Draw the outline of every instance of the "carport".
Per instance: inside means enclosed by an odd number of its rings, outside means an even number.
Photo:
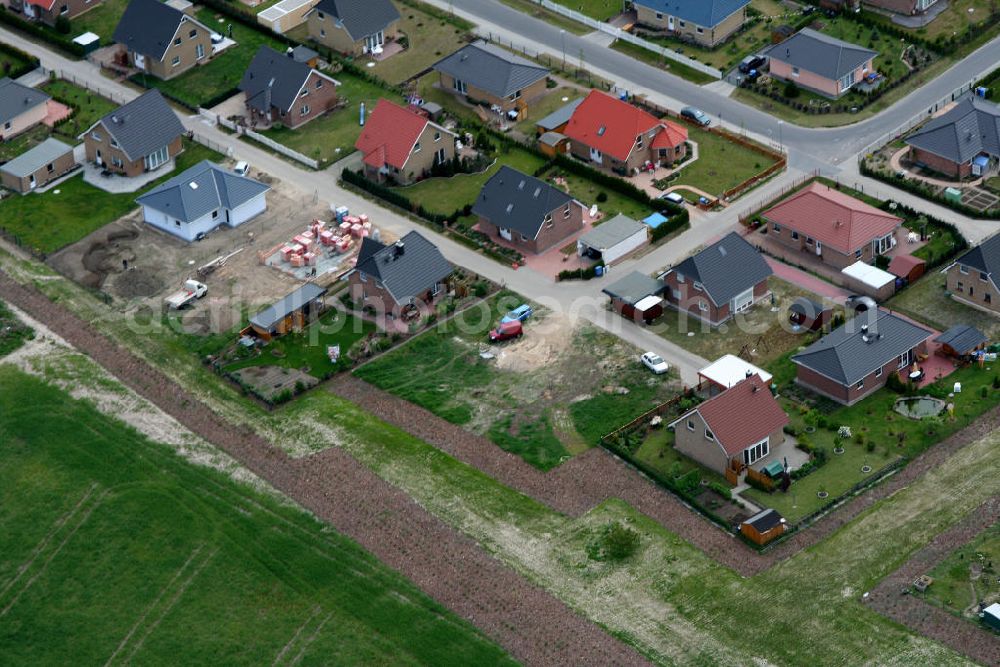
[[[882,302],[892,296],[895,292],[896,277],[890,273],[861,261],[859,261],[841,270],[848,287]]]
[[[595,227],[589,232],[580,237],[577,242],[578,255],[602,261],[605,265],[610,265],[648,242],[648,230],[647,226],[621,214]]]
[[[601,290],[611,298],[611,305],[614,310],[624,317],[639,323],[650,323],[663,314],[663,302],[660,296],[663,286],[661,282],[645,274],[634,271],[618,281]]]

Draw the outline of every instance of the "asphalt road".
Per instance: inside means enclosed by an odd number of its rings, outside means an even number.
[[[789,151],[790,165],[804,171],[839,165],[850,159],[873,142],[918,114],[930,110],[935,104],[961,86],[996,68],[1000,58],[1000,37],[991,41],[941,75],[926,83],[888,109],[873,117],[853,125],[836,128],[807,128],[784,122],[779,129],[778,120],[764,112],[734,101],[715,88],[697,85],[608,48],[598,41],[566,32],[544,21],[513,9],[497,0],[431,0],[432,4],[455,11],[479,23],[482,31],[498,33],[520,45],[561,57],[565,39],[565,53],[569,62],[578,62],[581,58],[589,69],[614,81],[630,91],[653,91],[685,105],[697,106],[734,128],[742,128],[758,136],[781,141]]]

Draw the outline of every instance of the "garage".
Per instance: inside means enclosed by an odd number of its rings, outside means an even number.
[[[577,240],[578,254],[583,257],[588,257],[597,261],[601,261],[608,266],[644,245],[648,242],[648,226],[621,214],[608,221],[595,227]]]
[[[663,286],[661,282],[639,272],[632,272],[623,278],[601,290],[610,297],[612,309],[624,317],[639,323],[650,324],[663,314],[663,301],[660,295]]]

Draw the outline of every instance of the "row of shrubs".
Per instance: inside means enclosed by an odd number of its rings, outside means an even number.
[[[9,62],[4,64],[9,66],[4,69],[1,75],[14,79],[24,75],[38,67],[40,63],[38,58],[19,49],[13,46],[0,42],[0,53],[4,53],[12,57],[23,61],[23,64],[18,66],[10,66]],[[1,10],[3,5],[0,5]]]
[[[30,21],[8,10],[4,5],[0,5],[0,22],[27,34],[40,39],[56,47],[63,52],[78,58],[82,58],[86,55],[84,48],[80,45],[73,42],[71,38],[42,24]]]
[[[883,170],[870,167],[867,160],[862,157],[859,161],[859,173],[882,181],[888,184],[953,210],[970,218],[991,220],[1000,219],[1000,209],[988,209],[983,211],[959,202],[954,202],[948,199],[934,187],[916,179],[905,178]]]

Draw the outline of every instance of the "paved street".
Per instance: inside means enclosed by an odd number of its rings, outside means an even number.
[[[650,274],[673,265],[703,245],[738,227],[739,214],[755,207],[815,170],[882,198],[891,198],[956,224],[970,241],[978,241],[995,231],[996,223],[972,220],[858,174],[855,157],[850,153],[893,127],[929,101],[941,96],[945,88],[954,88],[961,79],[955,77],[994,66],[1000,46],[999,38],[955,66],[952,73],[910,95],[885,113],[855,126],[830,130],[800,128],[784,124],[782,138],[792,157],[792,167],[720,213],[695,216],[689,230],[643,256],[620,263],[605,277],[587,282],[554,283],[551,278],[525,268],[515,270],[485,258],[480,254],[400,215],[338,186],[334,167],[320,173],[300,168],[254,145],[221,131],[198,115],[182,116],[186,128],[234,158],[244,160],[302,190],[303,196],[369,213],[377,225],[399,236],[415,228],[436,243],[451,262],[465,266],[554,310],[592,322],[643,349],[655,351],[676,366],[685,382],[696,383],[696,372],[708,362],[644,328],[626,321],[607,310],[603,287],[633,269]],[[738,122],[766,141],[777,121],[763,113],[729,101],[713,90],[700,88],[606,48],[567,34],[567,50],[572,42],[574,54],[582,49],[588,66],[600,72],[608,67],[619,73],[614,79],[636,91],[642,87],[632,79],[651,87],[657,101],[675,106],[694,102],[710,111],[725,108],[727,126]],[[73,61],[6,29],[0,27],[0,40],[39,56],[44,67],[66,73],[112,95],[117,100],[134,98],[140,92],[102,76],[97,66],[85,61]],[[489,31],[496,20],[540,44],[559,44],[559,31],[545,23],[512,10],[499,3],[476,0],[454,0],[456,12],[472,16]],[[840,166],[816,157],[840,162]],[[448,2],[433,0],[446,8]]]

